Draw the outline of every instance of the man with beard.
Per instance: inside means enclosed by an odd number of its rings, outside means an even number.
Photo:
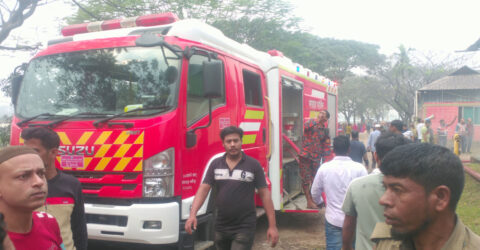
[[[213,160],[208,169],[203,181],[198,190],[194,198],[189,217],[185,224],[185,229],[188,234],[192,234],[192,228],[195,230],[197,226],[197,221],[196,214],[204,202],[211,188],[215,186],[216,190],[215,204],[218,212],[215,224],[215,245],[218,250],[246,250],[251,249],[254,241],[256,222],[256,213],[254,200],[255,189],[257,189],[265,210],[269,224],[267,231],[267,240],[271,241],[271,246],[274,247],[278,240],[278,231],[276,227],[275,214],[271,197],[266,181],[263,169],[257,160],[248,156],[241,150],[242,142],[243,130],[234,126],[223,128],[220,134],[221,139],[226,152],[224,155]]]
[[[376,244],[376,250],[389,249],[458,249],[467,250],[480,249],[480,238],[461,222],[460,218],[454,213],[464,187],[464,174],[462,164],[458,157],[446,148],[430,144],[422,143],[420,144],[408,144],[396,148],[386,155],[382,162],[380,169],[384,175],[383,182],[386,190],[379,202],[384,208],[386,223],[377,223],[371,238]]]

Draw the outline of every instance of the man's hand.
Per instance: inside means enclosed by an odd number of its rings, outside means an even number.
[[[192,227],[193,225],[193,230],[196,230],[197,228],[197,220],[196,216],[190,216],[186,222],[185,226],[185,230],[188,234],[192,234]]]
[[[276,227],[269,227],[267,231],[267,241],[271,243],[271,246],[272,248],[275,247],[279,239],[278,231]]]

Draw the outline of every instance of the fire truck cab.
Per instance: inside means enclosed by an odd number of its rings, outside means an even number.
[[[257,159],[264,168],[276,210],[291,212],[307,211],[296,201],[302,194],[295,157],[301,144],[304,121],[317,116],[320,110],[328,109],[331,115],[328,125],[331,137],[335,135],[337,120],[337,91],[335,83],[290,60],[277,51],[261,52],[228,38],[215,28],[196,20],[179,20],[174,14],[166,13],[145,16],[68,26],[62,30],[64,36],[53,40],[30,61],[22,77],[14,81],[12,98],[15,108],[11,136],[11,145],[22,144],[21,130],[28,126],[47,126],[56,131],[62,141],[56,163],[59,169],[78,178],[82,184],[84,196],[89,239],[178,246],[179,249],[192,249],[195,242],[203,242],[205,247],[211,246],[213,237],[214,199],[208,198],[198,213],[199,229],[193,236],[185,234],[184,227],[195,193],[210,163],[224,153],[219,134],[224,127],[235,125],[244,129],[243,149],[246,154]]]

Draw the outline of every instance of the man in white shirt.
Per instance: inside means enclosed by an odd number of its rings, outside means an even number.
[[[424,128],[425,124],[421,118],[418,118],[417,121],[417,126],[416,126],[418,142],[421,142],[423,137],[422,131],[421,133],[423,126]]]
[[[336,249],[340,250],[342,246],[342,228],[345,215],[341,209],[347,189],[351,181],[356,178],[367,175],[367,171],[363,165],[354,161],[348,156],[350,144],[349,139],[345,136],[336,136],[333,142],[333,149],[336,155],[333,160],[322,165],[317,172],[311,189],[312,197],[315,203],[320,204],[323,202],[321,194],[325,192],[326,197],[325,228],[327,249]]]

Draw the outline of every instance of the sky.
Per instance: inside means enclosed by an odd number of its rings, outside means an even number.
[[[431,51],[449,53],[465,49],[480,38],[480,0],[474,0],[384,0],[292,0],[293,4],[297,6],[297,15],[303,18],[305,27],[310,27],[309,31],[321,37],[328,37],[360,41],[380,45],[380,53],[390,54],[396,51],[399,45],[403,44],[406,48],[413,48],[423,51]]]

